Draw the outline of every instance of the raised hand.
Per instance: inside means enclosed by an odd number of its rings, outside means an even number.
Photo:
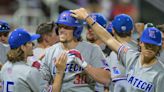
[[[55,61],[55,65],[57,69],[57,73],[58,72],[64,73],[66,67],[67,57],[67,53],[66,52],[62,52],[59,57],[57,57]]]
[[[82,8],[78,8],[80,9],[70,10],[72,12],[71,16],[76,18],[79,19],[83,20],[86,19],[89,14],[88,14],[86,9]]]
[[[135,23],[135,27],[137,32],[139,36],[140,37],[142,33],[142,32],[144,29],[144,23]]]

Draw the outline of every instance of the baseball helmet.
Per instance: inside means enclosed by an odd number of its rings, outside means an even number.
[[[99,13],[94,13],[90,14],[90,15],[94,20],[95,21],[105,28],[106,28],[107,24],[107,19],[105,18],[106,17]]]
[[[59,16],[56,22],[57,25],[60,24],[72,27],[76,27],[75,28],[73,35],[74,37],[79,38],[81,35],[83,28],[82,22],[79,20],[71,16],[71,12],[68,10],[64,11],[59,15]],[[56,33],[58,34],[58,27],[56,30],[57,32]]]
[[[41,36],[38,34],[36,34],[31,36],[27,31],[28,30],[26,30],[22,28],[18,28],[11,32],[10,36],[9,34],[9,38],[8,41],[11,49],[13,49],[17,48],[26,43],[37,39]]]
[[[9,25],[6,21],[0,20],[0,32],[9,32],[10,30],[10,26]]]
[[[160,31],[161,30],[156,29],[158,28],[153,27],[149,27],[145,29],[142,34],[140,38],[140,41],[145,43],[152,44],[157,46],[161,46],[162,44],[162,35]]]
[[[132,18],[128,15],[124,14],[120,14],[116,16],[115,17],[113,21],[112,20],[113,29],[119,33],[127,33],[131,31],[132,31],[133,27],[133,22]]]

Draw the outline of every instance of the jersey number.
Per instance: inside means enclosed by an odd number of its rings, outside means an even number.
[[[74,84],[86,84],[87,82],[87,75],[83,74],[78,74],[77,73],[76,78],[74,82]]]
[[[6,89],[4,88],[4,85],[5,85],[4,81],[3,81],[3,92],[5,91],[5,92],[13,92],[13,90],[10,89],[13,89],[13,87],[12,86],[14,86],[14,82],[8,81],[6,82]],[[6,90],[6,91],[5,91]]]

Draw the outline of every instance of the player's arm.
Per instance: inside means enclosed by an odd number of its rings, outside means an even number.
[[[110,82],[110,72],[109,71],[102,68],[96,68],[88,64],[85,69],[84,67],[84,70],[95,80],[100,83],[105,84],[103,85],[108,85]]]
[[[110,73],[107,69],[106,71],[104,67],[100,68],[102,64],[99,62],[101,62],[99,57],[101,57],[99,53],[100,52],[94,53],[98,55],[94,57],[96,58],[94,59],[92,59],[92,64],[90,65],[91,64],[87,64],[87,63],[84,59],[83,61],[83,57],[82,57],[80,52],[78,50],[72,49],[71,51],[70,49],[68,53],[73,56],[70,57],[73,57],[75,62],[82,67],[89,76],[90,76],[96,81],[102,84],[107,85],[110,83]],[[94,63],[96,63],[95,67],[94,65],[93,67]],[[95,60],[98,59],[97,61]]]
[[[99,36],[102,41],[107,44],[108,47],[114,51],[117,52],[121,45],[118,41],[113,38],[111,34],[107,32],[105,28],[104,28],[93,20],[90,16],[89,18],[89,15],[85,9],[83,8],[79,8],[81,9],[71,10],[71,12],[73,12],[72,16],[79,19],[85,20],[91,27],[95,33],[95,34]]]
[[[56,60],[55,63],[55,67],[56,65],[57,70],[56,74],[54,78],[53,86],[52,89],[53,87],[53,92],[61,92],[61,88],[63,77],[65,71],[67,58],[67,53],[63,52]]]

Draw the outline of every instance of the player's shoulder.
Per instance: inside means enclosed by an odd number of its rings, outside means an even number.
[[[39,73],[39,70],[37,68],[29,66],[28,64],[23,64],[16,67],[18,68],[15,68],[15,72],[17,69],[17,73],[18,72],[26,77],[28,76],[35,75]],[[20,70],[19,71],[19,69],[20,69]]]
[[[5,70],[8,66],[11,66],[11,62],[8,61],[2,66],[1,71]]]
[[[98,48],[100,47],[96,44],[91,43],[86,41],[82,41],[81,43],[80,41],[80,45],[84,47],[91,48]]]
[[[48,52],[52,52],[57,49],[61,49],[62,47],[61,43],[59,42],[45,49],[47,53]]]
[[[156,71],[160,73],[164,74],[164,70],[163,72],[164,67],[163,66],[157,58],[157,61],[155,62],[157,62],[155,66],[154,66]]]
[[[163,70],[164,68],[161,64],[161,62],[160,64],[158,60],[157,63],[154,67],[155,67],[155,68],[153,72],[154,72],[154,75],[156,72],[160,80],[161,78],[163,81],[164,75],[164,71]]]

